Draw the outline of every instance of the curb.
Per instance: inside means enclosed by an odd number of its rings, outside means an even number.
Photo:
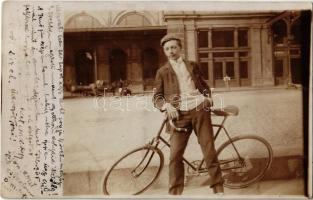
[[[105,170],[100,171],[88,171],[82,172],[64,173],[63,194],[65,196],[88,195],[102,195],[102,184],[105,174]],[[271,180],[292,179],[302,177],[304,176],[304,160],[303,156],[285,156],[281,157],[274,157],[272,164],[270,168],[267,172],[262,180]],[[151,187],[152,189],[163,188],[168,188],[168,166],[164,166],[164,167],[159,177]],[[206,176],[198,176],[189,178],[188,179],[187,186],[192,185],[202,185]]]

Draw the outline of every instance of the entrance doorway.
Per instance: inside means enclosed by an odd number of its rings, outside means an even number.
[[[75,58],[76,84],[79,85],[88,85],[94,82],[95,81],[94,72],[95,63],[93,56],[93,52],[92,50],[80,49],[82,50],[78,50],[75,54]]]
[[[276,22],[272,25],[273,38],[274,46],[274,67],[275,83],[276,85],[289,84],[293,83],[294,84],[301,84],[302,80],[302,74],[301,51],[301,47],[300,43],[301,37],[301,22],[299,18],[298,19],[291,21],[288,19],[282,19]]]
[[[292,79],[292,83],[299,84],[301,84],[302,80],[302,74],[301,59],[299,58],[291,58],[290,63]]]
[[[236,77],[234,61],[232,60],[218,60],[216,59],[213,64],[214,85],[216,87],[221,87],[225,86],[224,77],[228,76],[230,79],[229,83],[231,87],[232,86],[238,86],[237,79],[238,81],[238,77]]]
[[[127,78],[127,56],[125,52],[123,50],[119,49],[115,49],[111,51],[109,55],[109,61],[111,78],[111,82],[116,82],[120,80],[126,80]]]

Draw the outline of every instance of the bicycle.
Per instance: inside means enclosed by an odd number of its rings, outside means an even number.
[[[211,124],[218,128],[214,135],[214,141],[218,137],[222,129],[226,135],[228,140],[217,148],[218,163],[213,163],[220,165],[222,172],[222,176],[224,180],[224,186],[228,188],[235,189],[247,187],[252,184],[262,179],[272,163],[273,152],[270,144],[264,138],[254,135],[241,135],[231,138],[224,125],[228,116],[237,116],[240,110],[235,106],[227,106],[221,109],[211,109],[211,115],[223,117],[221,124]],[[141,147],[135,149],[127,153],[115,162],[106,173],[103,183],[103,191],[105,195],[120,194],[133,195],[137,195],[143,192],[149,188],[159,176],[164,165],[164,155],[159,147],[160,141],[170,148],[170,144],[161,135],[169,118],[165,118],[156,136],[147,144]],[[189,162],[187,159],[183,158],[184,163],[188,166],[187,172],[192,174],[199,175],[207,172],[204,160]],[[178,131],[187,131],[182,128],[176,127],[173,121],[169,120],[170,125]],[[257,151],[251,151],[250,148],[257,149]],[[127,181],[131,181],[128,186]]]

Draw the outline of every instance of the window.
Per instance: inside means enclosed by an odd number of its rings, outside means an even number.
[[[199,53],[199,58],[208,58],[208,53]]]
[[[247,47],[248,45],[248,30],[238,30],[238,46],[241,47]]]
[[[246,61],[240,61],[239,64],[240,77],[241,79],[245,79],[248,78],[248,62]]]
[[[227,76],[231,78],[231,86],[246,86],[251,85],[250,74],[250,63],[249,61],[251,54],[250,55],[249,27],[238,27],[240,28],[232,27],[213,27],[213,29],[202,30],[198,30],[197,35],[198,49],[198,60],[201,64],[201,69],[206,77],[205,78],[211,82],[215,87],[220,87],[224,86],[224,77]],[[246,80],[239,80],[244,79]]]
[[[134,13],[130,13],[132,14],[127,14],[121,18],[117,24],[118,26],[127,27],[147,26],[151,26],[151,24],[147,18],[141,15]]]
[[[199,31],[198,34],[198,43],[199,47],[208,47],[208,31]]]
[[[275,77],[283,77],[283,60],[275,60]]]
[[[212,46],[215,47],[234,47],[234,31],[232,30],[213,30],[212,33]]]
[[[248,56],[248,52],[239,52],[239,57],[247,57]]]
[[[202,62],[200,66],[200,70],[202,73],[204,79],[206,80],[210,79],[208,77],[208,63],[206,62]]]
[[[301,42],[301,38],[302,34],[301,29],[301,22],[299,19],[295,21],[291,27],[291,30],[290,31],[292,35],[292,44],[300,44]]]
[[[282,44],[284,42],[284,38],[288,37],[287,36],[287,27],[286,23],[282,20],[278,20],[280,21],[275,22],[272,27],[274,43],[277,44]]]
[[[215,52],[214,54],[213,52],[213,57],[234,57],[234,52]]]
[[[290,52],[291,55],[300,55],[300,49],[291,49]]]
[[[81,14],[76,15],[71,18],[70,19],[67,23],[66,22],[65,28],[71,28],[75,29],[82,28],[100,28],[102,26],[100,22],[95,18],[85,13],[81,13]]]
[[[223,63],[221,62],[214,62],[214,79],[223,79]]]
[[[234,62],[226,62],[226,75],[230,77],[232,79],[236,78],[235,77],[234,64]]]

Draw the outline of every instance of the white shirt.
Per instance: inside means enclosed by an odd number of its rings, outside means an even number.
[[[185,111],[191,110],[201,103],[205,100],[205,98],[195,86],[195,84],[191,77],[191,75],[187,69],[186,65],[182,59],[182,57],[181,57],[176,60],[169,60],[170,63],[177,77],[180,91],[181,101],[180,110]]]

